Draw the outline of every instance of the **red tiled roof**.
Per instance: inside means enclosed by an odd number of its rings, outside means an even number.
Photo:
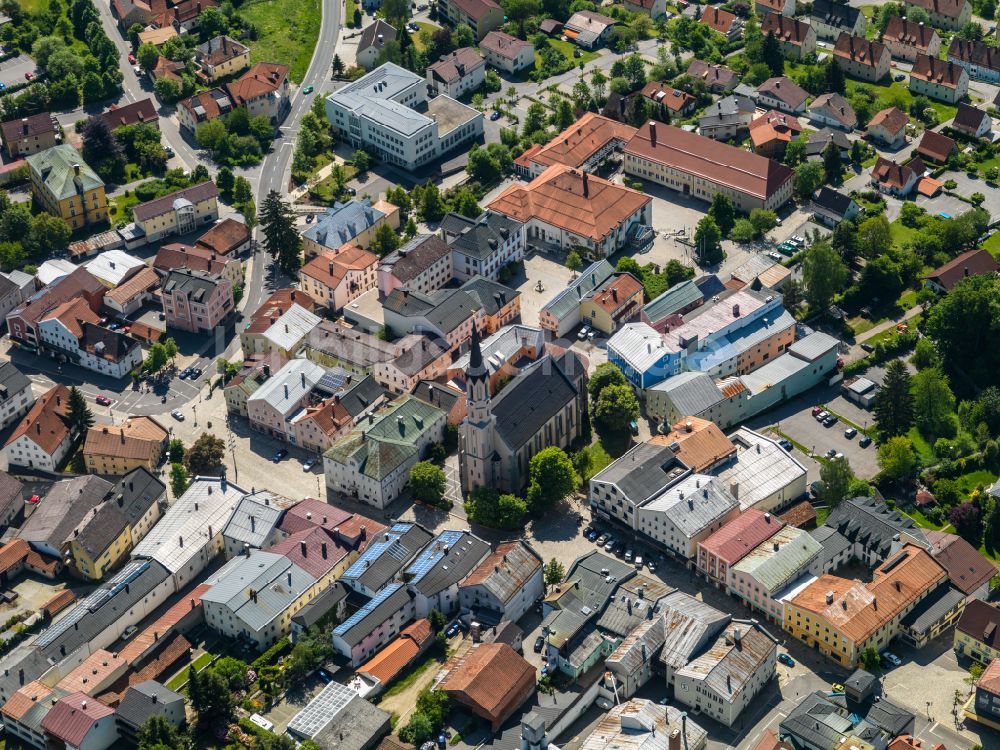
[[[101,119],[113,130],[119,127],[143,123],[155,124],[159,118],[157,111],[151,98],[147,98],[121,106],[114,105],[106,112],[101,115]]]
[[[994,273],[1000,268],[993,256],[986,250],[979,248],[967,251],[928,274],[926,278],[935,280],[948,291],[964,277]]]
[[[507,703],[512,699],[519,684],[529,676],[534,683],[535,668],[506,644],[479,644],[454,661],[452,667],[438,687],[442,691],[460,693],[469,701],[494,718],[501,716]]]
[[[834,56],[842,58],[871,67],[876,67],[887,53],[887,48],[880,42],[842,32],[835,43]]]
[[[908,115],[898,108],[894,106],[879,111],[870,120],[868,126],[869,131],[873,126],[880,126],[890,134],[893,135],[900,133],[909,122]]]
[[[243,104],[256,98],[280,90],[288,74],[288,66],[274,63],[259,62],[237,80],[227,85],[226,89],[234,100],[234,104]]]
[[[43,730],[73,747],[80,747],[90,730],[97,721],[115,714],[114,710],[80,691],[68,695],[58,701],[44,718],[41,725]]]
[[[784,523],[768,513],[764,513],[751,507],[739,516],[723,526],[700,544],[705,550],[732,565],[738,562],[756,547],[768,539],[783,527]]]
[[[0,573],[5,572],[24,561],[30,550],[28,543],[21,539],[16,539],[0,547]]]
[[[69,434],[69,429],[64,419],[68,409],[69,399],[69,389],[61,384],[57,384],[38,399],[7,441],[7,446],[22,436],[27,436],[50,456]]]
[[[667,165],[680,171],[762,199],[767,199],[794,177],[790,168],[764,157],[675,127],[650,122],[648,126],[641,127],[625,147],[626,152],[654,162]]]
[[[773,34],[776,39],[783,42],[799,46],[805,43],[807,35],[811,29],[809,25],[799,20],[776,13],[770,13],[765,15],[760,27],[761,31],[764,35]]]
[[[932,546],[930,552],[932,556],[947,572],[952,583],[966,594],[972,594],[991,579],[997,572],[996,567],[970,544],[957,535],[939,531],[926,531],[925,534]]]
[[[966,0],[907,0],[909,3],[922,8],[929,13],[939,13],[942,15],[957,18],[961,15],[962,11],[966,4]]]
[[[53,694],[53,689],[41,682],[36,680],[29,683],[18,689],[4,705],[0,711],[4,716],[16,720],[22,719],[34,705],[49,698]]]
[[[935,29],[929,25],[907,20],[898,16],[891,16],[881,37],[904,45],[914,47],[920,50],[926,51],[936,33]]]
[[[350,550],[340,544],[333,534],[322,528],[316,527],[297,532],[267,550],[273,554],[282,555],[317,579],[322,578],[348,554]]]
[[[733,24],[737,20],[737,16],[734,14],[716,7],[710,7],[705,9],[698,21],[725,35],[728,35]]]
[[[75,601],[77,597],[73,591],[69,589],[64,589],[49,599],[46,603],[42,605],[41,609],[46,611],[51,617],[66,608],[70,604]]]
[[[659,82],[648,82],[641,90],[641,95],[662,106],[674,113],[679,113],[695,103],[695,98],[688,93]]]
[[[956,148],[956,142],[947,136],[932,130],[925,130],[920,143],[915,153],[934,162],[944,163]]]
[[[911,77],[954,89],[958,87],[964,70],[959,64],[922,54],[918,54],[911,71]]]
[[[424,644],[432,635],[432,630],[428,620],[425,618],[418,620],[402,631],[398,637],[357,670],[358,673],[365,674],[376,680],[383,686],[392,681],[420,652]]]
[[[995,695],[1000,695],[1000,657],[991,662],[976,683],[976,687],[984,690]]]
[[[902,189],[909,183],[915,175],[912,169],[907,165],[897,163],[880,156],[872,169],[872,179],[882,185],[897,189]]]
[[[231,218],[226,218],[216,224],[195,241],[195,245],[223,255],[230,253],[250,239],[250,230],[244,223]]]
[[[778,517],[786,524],[799,528],[804,528],[815,525],[817,518],[817,513],[815,507],[807,500],[803,500],[790,508]]]
[[[201,606],[201,595],[211,587],[207,584],[200,584],[187,595],[180,599],[156,620],[125,645],[119,653],[122,658],[131,663],[138,659],[155,643],[173,631],[177,624],[186,617],[192,610]]]

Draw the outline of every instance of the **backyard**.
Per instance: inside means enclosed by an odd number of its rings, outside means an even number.
[[[320,0],[250,0],[239,8],[240,15],[255,25],[259,33],[258,39],[251,43],[251,63],[262,62],[280,62],[290,67],[289,78],[297,83],[302,80],[310,62],[319,34],[321,23]]]
[[[864,87],[871,91],[876,98],[877,108],[895,106],[907,113],[914,97],[909,91],[907,81],[895,82],[888,84],[875,84],[848,78],[846,82],[846,95],[848,99],[860,87]],[[946,104],[942,102],[931,100],[930,105],[937,113],[939,122],[944,122],[954,117],[957,110],[956,106]]]
[[[599,53],[582,49],[570,42],[555,38],[549,38],[548,45],[552,48],[560,52],[564,57],[575,65],[586,64],[599,56]],[[542,68],[542,61],[540,52],[536,50],[535,57],[535,64],[536,68]],[[580,53],[580,57],[574,57],[574,53],[578,49]]]

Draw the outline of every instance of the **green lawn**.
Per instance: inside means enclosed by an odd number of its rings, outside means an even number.
[[[996,258],[1000,258],[1000,231],[993,234],[981,245],[986,249]]]
[[[614,460],[599,440],[580,451],[581,457],[577,464],[581,475],[581,479],[585,482],[608,466]],[[586,456],[586,461],[582,460],[584,455]]]
[[[996,481],[997,475],[985,470],[979,470],[963,475],[956,480],[959,491],[964,495],[968,495],[979,486],[989,487]]]
[[[18,0],[17,3],[27,14],[35,14],[49,9],[49,2],[46,0]]]
[[[129,195],[120,195],[114,198],[110,202],[110,221],[113,226],[119,221],[132,221],[131,208],[139,203],[138,199],[132,191]]]
[[[585,50],[570,42],[554,38],[548,40],[550,46],[560,52],[575,65],[582,63],[588,63],[599,56],[597,52],[589,51]],[[540,52],[535,52],[535,67],[540,69],[542,65]],[[581,53],[581,57],[574,57],[574,53],[577,49]]]
[[[878,107],[896,106],[905,112],[909,112],[909,107],[914,97],[908,89],[908,82],[904,81],[887,84],[874,84],[848,78],[846,82],[847,97],[849,98],[859,86],[867,87],[876,97],[876,103]],[[942,102],[931,100],[931,106],[937,112],[940,123],[954,117],[957,110],[956,106],[946,104]]]
[[[950,527],[950,524],[936,524],[925,516],[919,509],[915,509],[907,513],[920,528],[935,530],[941,530]]]
[[[907,434],[913,444],[922,464],[929,465],[936,462],[936,457],[932,448],[914,426]]]
[[[822,526],[825,522],[830,513],[830,507],[817,507],[816,510],[817,518],[816,523],[818,527]]]
[[[422,42],[420,38],[420,32],[426,30],[431,34],[440,29],[439,26],[427,22],[417,21],[416,23],[420,31],[411,35],[411,39],[412,39],[416,48],[420,51],[425,51],[426,47]]]
[[[322,180],[309,190],[310,198],[315,202],[327,205],[332,205],[334,201],[338,199],[335,190],[337,186],[332,175]],[[345,183],[355,177],[356,171],[353,166],[348,164],[343,166],[343,180]]]
[[[345,0],[345,5],[344,22],[348,27],[353,28],[354,11],[360,6],[357,0]],[[362,26],[363,24],[363,16],[362,18]]]
[[[890,233],[894,245],[901,248],[906,243],[912,241],[920,230],[905,226],[899,219],[897,219],[890,223]]]
[[[239,12],[259,30],[259,38],[251,44],[251,63],[262,62],[274,62],[290,65],[289,77],[294,83],[301,81],[309,65],[319,34],[321,22],[321,8],[319,0],[250,0],[239,8]]]

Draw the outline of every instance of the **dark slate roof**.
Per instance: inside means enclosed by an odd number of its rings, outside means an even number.
[[[207,297],[211,295],[215,287],[221,280],[221,276],[185,269],[173,269],[167,276],[162,285],[163,292],[180,292],[199,302],[205,301]]]
[[[112,491],[111,498],[118,502],[128,522],[133,525],[141,519],[152,505],[164,496],[166,488],[164,483],[142,466],[126,474],[117,483]]]
[[[292,622],[304,628],[312,627],[343,601],[350,594],[348,589],[341,581],[335,581],[325,589],[310,602],[299,610],[292,618]]]
[[[95,354],[98,347],[102,348],[104,357],[110,358],[113,362],[120,362],[141,346],[139,342],[130,336],[84,321],[82,325],[83,334],[80,340],[80,347]]]
[[[352,647],[367,637],[377,627],[386,622],[389,617],[404,607],[406,603],[415,597],[407,586],[400,584],[393,584],[371,600],[377,604],[368,610],[365,616],[356,619],[352,616],[341,626],[336,629],[336,634]]]
[[[881,698],[878,702],[855,703],[842,696],[831,698],[818,691],[806,696],[779,725],[779,733],[791,736],[797,747],[802,745],[832,749],[839,745],[845,735],[849,733],[876,744],[885,744],[915,722],[913,715]]]
[[[555,359],[547,354],[518,374],[494,400],[492,411],[496,418],[495,427],[498,435],[514,453],[535,435],[544,424],[578,395],[577,387]]]
[[[345,574],[349,573],[362,585],[372,590],[379,590],[394,578],[426,544],[432,539],[433,535],[420,525],[412,523],[400,534],[397,540],[386,546],[381,539],[396,532],[399,524],[381,533],[370,541],[364,552]],[[363,568],[363,572],[357,574],[355,567]]]
[[[385,42],[396,40],[397,30],[391,25],[378,18],[375,22],[366,27],[362,32],[357,49],[361,51],[373,46],[381,49]],[[379,35],[383,36],[381,42],[377,39]]]
[[[824,525],[810,531],[811,536],[823,546],[823,549],[820,556],[823,562],[822,569],[828,569],[830,562],[835,559],[852,544],[845,536],[835,529]]]
[[[453,532],[445,531],[438,535],[434,543],[421,553],[408,568],[407,572],[418,571],[412,580],[410,585],[426,597],[431,597],[455,584],[460,583],[468,576],[491,551],[490,544],[468,532]],[[435,553],[435,544],[441,544],[445,552],[439,555]],[[425,561],[431,562],[428,567]]]
[[[466,256],[482,260],[488,259],[495,251],[496,245],[506,242],[511,234],[520,231],[521,223],[497,212],[488,210],[475,220],[455,213],[449,213],[441,220],[441,228],[452,249]]]
[[[24,502],[22,483],[10,475],[5,472],[0,471],[0,518],[6,519],[12,511],[17,512],[21,510]]]
[[[341,404],[345,407],[353,419],[364,412],[382,396],[387,394],[385,390],[370,374],[366,376],[340,394]]]
[[[382,259],[380,268],[388,270],[401,282],[406,283],[416,278],[428,268],[445,256],[450,254],[451,250],[446,243],[434,234],[420,234],[415,236],[391,254]]]
[[[905,533],[914,538],[916,542],[925,548],[930,546],[922,530],[916,526],[912,519],[894,510],[890,510],[887,505],[872,498],[857,497],[840,503],[830,514],[824,525],[837,530],[853,543],[860,543],[865,549],[877,550],[879,556],[883,558],[888,555],[893,538],[896,534]]]
[[[640,443],[593,477],[593,481],[614,483],[628,502],[640,504],[662,490],[670,482],[669,475],[672,470],[683,473],[685,469],[677,459],[674,453],[667,445],[651,443]]]
[[[851,204],[852,200],[849,196],[827,186],[823,186],[814,200],[815,204],[829,212],[843,218]]]
[[[183,704],[184,700],[183,696],[167,688],[154,680],[146,680],[128,688],[117,709],[117,717],[132,727],[139,727],[153,716],[164,716],[168,707],[178,703]]]
[[[812,11],[809,15],[824,23],[849,31],[853,30],[861,11],[846,4],[839,3],[832,0],[814,0]]]
[[[964,593],[946,581],[940,584],[923,599],[908,613],[901,619],[901,626],[915,630],[917,633],[926,632],[949,612],[953,610],[965,597]]]
[[[128,524],[122,511],[115,502],[105,502],[96,508],[93,515],[86,521],[86,525],[81,529],[74,530],[73,535],[66,541],[74,541],[85,549],[92,559],[98,558],[122,533]]]
[[[0,402],[4,401],[9,395],[18,393],[26,388],[30,388],[30,381],[15,365],[8,361],[0,362]],[[5,278],[0,275],[0,279]]]
[[[170,573],[162,564],[155,560],[136,559],[128,563],[113,576],[80,601],[53,625],[39,635],[34,644],[42,655],[54,664],[83,645],[89,643],[127,613],[133,606],[170,577]]]
[[[446,385],[428,380],[420,380],[412,392],[413,396],[446,412],[450,412],[457,402],[463,398],[466,394]]]
[[[495,281],[480,276],[476,276],[467,281],[460,287],[460,291],[466,292],[479,302],[488,315],[495,315],[512,300],[520,296],[520,292]]]
[[[850,149],[851,143],[846,134],[841,131],[826,127],[809,134],[806,145],[806,156],[821,156],[831,139],[842,152]]]
[[[706,274],[695,279],[695,284],[702,293],[703,298],[707,299],[723,293],[726,289],[724,283],[714,274]]]
[[[957,630],[994,649],[1000,648],[1000,609],[990,603],[977,599],[973,599],[968,603],[956,625]]]

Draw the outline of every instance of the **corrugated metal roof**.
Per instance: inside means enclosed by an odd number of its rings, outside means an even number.
[[[206,605],[214,603],[223,606],[252,631],[261,631],[282,614],[318,580],[284,556],[267,552],[254,551],[248,556],[239,556],[231,560],[209,581],[211,588],[202,595],[202,600]]]
[[[776,642],[756,624],[744,621],[731,623],[708,651],[677,671],[677,677],[683,676],[702,681],[709,690],[731,702],[734,698],[747,684],[759,680],[763,685],[773,676],[775,668],[773,656],[776,651]],[[769,663],[771,674],[762,673]],[[738,631],[739,641],[735,640]]]
[[[808,532],[794,527],[786,527],[758,546],[731,569],[735,572],[752,577],[770,594],[774,594],[797,577],[821,551],[822,547]]]
[[[738,502],[718,480],[706,475],[692,474],[667,489],[661,494],[641,507],[639,514],[664,514],[684,534],[690,539],[716,522],[725,515],[738,507]]]
[[[269,535],[277,524],[282,515],[282,508],[272,504],[265,504],[264,499],[259,496],[263,493],[256,493],[252,495],[248,495],[239,501],[229,521],[223,529],[223,535],[240,543],[248,544],[252,547],[261,548]]]
[[[607,260],[603,259],[593,263],[581,272],[579,276],[563,290],[541,308],[541,312],[547,312],[557,320],[561,320],[577,308],[582,300],[614,273],[614,268]]]
[[[676,313],[703,298],[703,294],[693,280],[686,280],[675,285],[644,306],[643,312],[653,324],[672,314]]]
[[[187,490],[169,509],[132,552],[133,558],[151,558],[161,563],[172,573],[176,573],[202,552],[212,536],[222,531],[237,504],[247,493],[240,487],[223,478],[199,476],[195,478]]]
[[[718,610],[686,593],[678,591],[667,596],[660,604],[664,619],[665,638],[663,649],[660,655],[660,662],[674,669],[679,669],[688,663],[731,619],[731,615]]]
[[[687,750],[698,750],[705,747],[708,733],[688,715],[682,724],[682,711],[672,705],[660,706],[649,700],[634,698],[610,709],[598,722],[580,745],[580,750],[667,750],[670,730],[685,727],[686,731],[681,740],[681,747]]]
[[[591,479],[591,483],[608,483],[617,486],[626,501],[636,506],[641,505],[661,491],[664,487],[686,472],[686,468],[678,462],[672,450],[665,445],[647,442],[638,444]]]
[[[323,319],[298,304],[294,304],[264,332],[263,336],[275,349],[287,351],[298,345]]]
[[[746,509],[788,487],[806,474],[805,467],[773,440],[746,428],[741,428],[729,436],[739,449],[735,460],[716,474],[726,487],[732,488],[734,484],[738,485],[738,497],[741,509]]]
[[[609,351],[615,352],[621,359],[638,372],[643,373],[661,361],[671,350],[666,345],[662,336],[647,323],[628,323],[623,326],[609,340],[608,345]]]
[[[299,407],[301,401],[320,381],[325,373],[324,368],[307,359],[295,359],[290,361],[275,374],[267,380],[247,399],[248,403],[263,401],[280,414],[287,415]],[[279,322],[284,320],[284,315]]]
[[[685,415],[698,415],[707,412],[710,408],[724,400],[724,396],[710,376],[700,372],[684,372],[652,386],[650,390],[655,390],[665,394],[678,412]]]
[[[811,362],[821,357],[831,350],[839,347],[839,341],[833,337],[821,331],[816,331],[793,343],[787,350],[796,356]]]

